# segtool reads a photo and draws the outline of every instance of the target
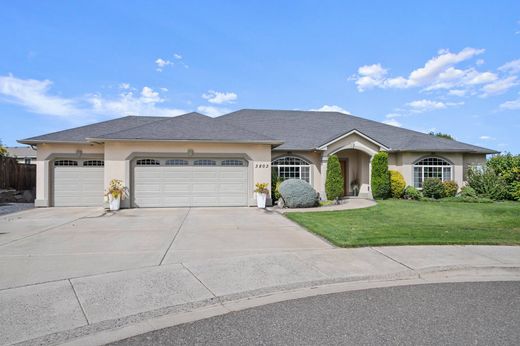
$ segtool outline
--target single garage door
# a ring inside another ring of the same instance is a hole
[[[247,161],[239,159],[195,159],[173,158],[163,159],[149,158],[135,160],[134,169],[134,207],[172,207],[195,206],[246,206],[248,194]]]
[[[103,206],[104,198],[104,160],[68,160],[58,160],[54,161],[53,198],[53,203],[55,207],[92,206]]]

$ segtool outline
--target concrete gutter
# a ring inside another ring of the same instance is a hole
[[[45,344],[100,345],[159,329],[261,305],[323,294],[380,287],[448,282],[497,281],[520,281],[520,247],[494,246],[411,246],[351,249],[338,249],[290,252],[281,254],[251,255],[232,258],[200,261],[109,273],[2,290],[0,296],[4,309],[9,315],[1,343],[18,342],[22,345]],[[30,330],[41,327],[40,331]]]

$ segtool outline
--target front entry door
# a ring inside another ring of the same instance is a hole
[[[340,159],[341,174],[342,174],[344,185],[344,196],[347,196],[348,194],[348,180],[349,182],[348,173],[348,159]]]

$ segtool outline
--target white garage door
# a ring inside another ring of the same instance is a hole
[[[246,206],[248,192],[247,161],[236,159],[140,159],[135,161],[134,176],[134,207],[171,207],[194,206]]]
[[[55,207],[76,206],[103,206],[104,198],[104,160],[68,160],[58,160],[54,161],[53,198],[53,203]]]

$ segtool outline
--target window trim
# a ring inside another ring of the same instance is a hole
[[[55,160],[54,163],[54,167],[77,167],[79,166],[79,162],[77,160],[65,159],[61,159],[59,160]]]
[[[412,168],[412,178],[413,186],[417,189],[422,190],[422,186],[425,180],[425,168],[439,168],[441,172],[441,181],[448,181],[454,179],[454,166],[452,162],[442,157],[438,156],[426,156],[420,158],[413,163]],[[439,160],[444,162],[446,164],[419,164],[422,162],[429,159],[434,159]],[[416,168],[420,169],[420,180],[419,184],[416,184],[416,176],[415,174]],[[445,173],[445,168],[449,168],[449,178],[446,180]]]
[[[292,155],[285,155],[276,158],[271,161],[271,165],[272,169],[276,169],[277,177],[280,177],[280,168],[284,168],[289,167],[294,168],[294,167],[298,168],[298,178],[294,177],[284,178],[287,179],[298,179],[306,181],[310,184],[312,183],[312,163],[306,159],[298,156]],[[300,164],[276,164],[275,162],[279,160],[287,159],[288,158],[295,159],[299,160]],[[308,173],[308,181],[302,178],[302,167],[308,168],[309,172]]]

